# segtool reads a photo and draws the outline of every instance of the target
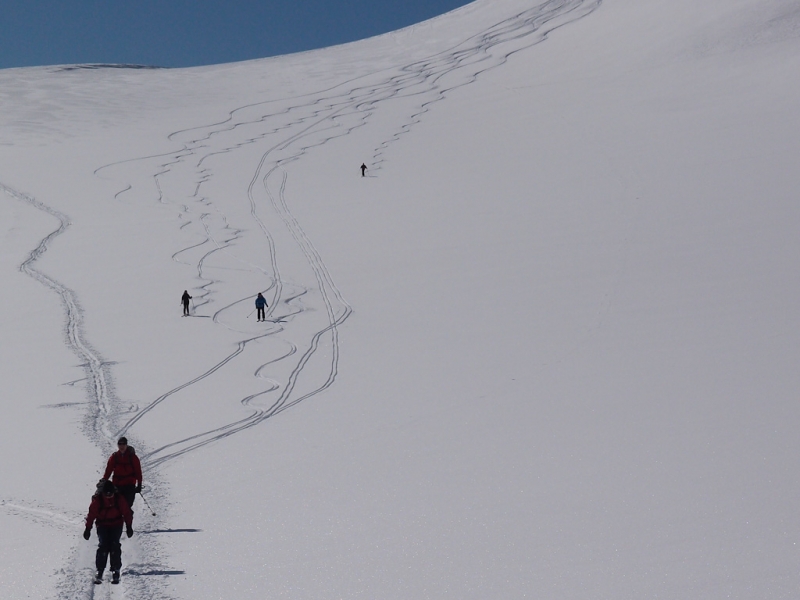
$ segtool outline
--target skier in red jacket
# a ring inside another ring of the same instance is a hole
[[[113,576],[112,583],[119,583],[120,571],[122,566],[120,541],[124,523],[128,539],[133,536],[132,521],[133,515],[124,497],[118,493],[112,481],[105,480],[92,498],[86,521],[86,526],[83,536],[88,541],[90,537],[92,525],[96,522],[96,529],[99,542],[96,554],[96,563],[97,573],[95,579],[96,584],[102,583],[103,574],[110,554],[110,565]]]
[[[121,437],[118,442],[118,451],[113,453],[109,459],[102,479],[111,479],[116,487],[127,502],[128,506],[132,508],[136,493],[141,493],[142,475],[141,465],[133,447],[128,446],[126,437]]]

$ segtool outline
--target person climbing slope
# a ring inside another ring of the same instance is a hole
[[[128,505],[132,509],[136,494],[141,492],[142,480],[142,473],[140,461],[135,452],[134,447],[128,446],[127,438],[121,437],[118,442],[118,450],[112,454],[107,463],[103,478],[107,480],[111,478],[114,484],[125,499]]]
[[[96,523],[96,531],[98,539],[98,546],[95,559],[96,572],[94,584],[102,584],[103,576],[110,555],[110,566],[112,573],[112,584],[119,584],[122,563],[120,538],[125,524],[127,538],[133,537],[132,519],[133,514],[126,500],[116,489],[111,481],[105,480],[98,488],[98,492],[93,495],[85,524],[84,539],[88,541],[91,535],[92,525]]]
[[[189,306],[189,302],[193,297],[189,295],[186,289],[183,294],[181,299],[183,306],[183,316],[189,316],[190,314]]]
[[[258,293],[257,297],[255,301],[255,305],[257,310],[257,321],[265,321],[265,307],[268,306],[266,301],[262,294],[263,293]]]

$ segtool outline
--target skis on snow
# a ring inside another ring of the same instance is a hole
[[[120,584],[120,571],[112,571],[112,577],[111,584]],[[94,584],[99,585],[103,583],[103,572],[97,572],[94,577],[93,582]]]

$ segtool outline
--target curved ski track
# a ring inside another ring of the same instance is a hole
[[[20,271],[33,278],[58,295],[64,307],[66,319],[65,332],[65,342],[78,358],[86,374],[79,382],[85,382],[89,402],[83,428],[87,436],[104,452],[116,441],[117,422],[123,411],[121,403],[116,400],[110,368],[115,363],[106,361],[85,338],[83,323],[83,313],[75,293],[65,285],[35,268],[34,264],[48,249],[53,240],[67,231],[70,221],[68,216],[21,192],[0,183],[0,190],[8,196],[51,216],[58,222],[57,228],[44,237],[19,267]],[[67,529],[75,534],[78,545],[63,569],[65,576],[59,584],[58,597],[63,600],[71,600],[79,598],[95,599],[98,590],[90,583],[91,567],[82,566],[91,563],[86,556],[86,544],[77,534],[83,527],[82,516],[65,514],[52,507],[42,505],[39,501],[9,501],[3,500],[0,504],[14,514],[39,521],[60,529]],[[168,599],[167,595],[156,593],[157,582],[140,580],[125,586],[145,593],[137,597]],[[156,557],[161,554],[156,541],[151,538],[129,542],[140,546],[139,551],[144,555]],[[147,563],[155,568],[163,568],[153,558]],[[157,477],[150,480],[157,484]]]
[[[475,81],[485,71],[502,65],[514,54],[544,40],[552,30],[590,14],[602,0],[552,0],[500,22],[436,55],[394,68],[375,71],[320,92],[295,97],[291,106],[280,106],[281,99],[234,108],[222,122],[171,133],[168,139],[185,139],[182,149],[168,156],[170,160],[159,165],[154,177],[159,203],[170,203],[161,181],[184,172],[183,180],[194,180],[194,186],[181,200],[181,219],[189,219],[182,228],[201,222],[200,242],[177,252],[173,257],[207,243],[212,247],[197,263],[197,275],[205,295],[198,306],[209,304],[216,281],[203,266],[211,255],[225,251],[244,267],[267,277],[263,291],[273,295],[267,314],[268,319],[281,307],[281,321],[291,316],[300,317],[308,310],[291,302],[298,296],[313,292],[328,320],[305,341],[292,338],[292,322],[240,340],[235,352],[193,379],[169,391],[142,408],[118,433],[124,433],[172,395],[211,376],[243,353],[251,342],[280,333],[293,348],[283,359],[295,361],[282,387],[275,389],[273,377],[261,374],[272,361],[261,365],[253,375],[270,381],[270,387],[239,401],[253,410],[252,415],[162,446],[143,456],[143,462],[150,469],[205,445],[249,428],[330,387],[337,376],[339,356],[338,328],[353,311],[340,292],[321,256],[292,214],[285,195],[287,175],[282,167],[301,158],[308,152],[364,126],[384,102],[417,97],[416,107],[397,128],[395,133],[374,148],[371,170],[380,170],[388,147],[420,122],[424,114],[454,90]],[[235,244],[246,227],[230,227],[221,206],[201,194],[204,185],[216,176],[206,162],[214,156],[232,153],[265,140],[273,141],[263,153],[246,192],[250,217],[261,233],[269,249],[269,264],[261,266],[236,255]],[[287,250],[277,247],[268,219],[277,217],[313,270],[316,285],[303,285],[298,293],[289,298],[283,290],[291,282],[281,273],[279,255]],[[311,391],[295,397],[294,391],[308,364],[324,339],[332,351],[325,378]],[[252,298],[244,297],[215,311],[211,316],[214,322],[238,332],[225,318],[231,308]],[[258,408],[251,403],[254,398],[279,391],[278,397],[266,407]],[[213,205],[217,209],[214,215],[208,209]],[[152,156],[133,160],[151,160]]]
[[[393,68],[383,68],[315,93],[237,107],[221,122],[173,132],[168,139],[183,139],[181,150],[104,165],[94,172],[153,160],[157,202],[179,208],[179,228],[195,232],[198,241],[172,254],[173,261],[195,266],[202,291],[197,307],[211,305],[220,281],[207,275],[206,260],[217,253],[239,263],[242,269],[267,278],[262,291],[273,294],[267,315],[274,326],[255,336],[246,334],[227,357],[142,407],[120,427],[121,408],[114,394],[110,365],[84,338],[80,306],[72,290],[32,267],[51,241],[69,227],[69,217],[26,195],[0,184],[2,192],[54,217],[60,226],[41,241],[19,269],[58,294],[66,310],[66,343],[80,359],[86,373],[87,394],[91,400],[85,427],[88,436],[103,448],[175,394],[221,372],[256,340],[280,334],[289,351],[260,365],[252,375],[265,384],[262,390],[239,400],[253,412],[248,416],[174,441],[148,452],[139,441],[148,481],[157,481],[157,467],[196,449],[249,428],[329,388],[337,378],[339,359],[339,328],[353,312],[335,283],[324,261],[292,213],[286,197],[287,174],[283,167],[317,148],[365,125],[385,103],[406,99],[416,100],[394,132],[374,148],[370,169],[373,173],[385,166],[387,150],[452,91],[475,81],[481,73],[504,64],[511,55],[545,40],[550,31],[588,15],[601,5],[602,0],[551,0],[495,24],[444,52]],[[272,142],[262,153],[247,190],[248,212],[269,250],[269,263],[263,266],[237,255],[236,245],[248,228],[231,226],[222,206],[200,193],[217,175],[206,163],[211,156],[229,154],[266,140]],[[148,578],[131,578],[115,593],[89,584],[88,570],[79,566],[81,550],[76,549],[59,589],[59,598],[66,599],[120,596],[153,599],[169,597],[163,585]],[[281,255],[299,250],[313,274],[313,282],[299,283],[281,271]],[[161,553],[150,535],[139,549],[145,561],[135,567],[164,571],[156,562]],[[237,331],[226,318],[237,305],[253,300],[248,295],[209,314],[215,324]],[[331,350],[322,378],[316,382],[307,367],[323,345]],[[21,513],[44,515],[64,526],[73,521],[47,509],[29,508],[13,503],[8,506]],[[314,312],[326,318],[311,334],[295,333],[295,325]],[[195,181],[191,191],[179,193],[166,192],[162,183],[179,174],[178,181]],[[289,233],[297,248],[293,250],[276,242],[276,224]],[[269,373],[269,367],[290,362],[287,375],[282,382]],[[136,189],[136,182],[125,182],[113,198],[122,201]],[[192,264],[178,257],[208,245],[209,249]],[[267,406],[259,406],[252,401],[269,394],[278,395]],[[313,382],[303,391],[297,384],[305,377]],[[156,494],[149,497],[156,506],[166,499]],[[318,302],[323,310],[311,310]]]

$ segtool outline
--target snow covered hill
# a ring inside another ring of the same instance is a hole
[[[4,598],[250,599],[567,598],[795,598],[800,588],[800,499],[799,382],[800,191],[800,13],[794,0],[479,0],[452,13],[392,34],[319,51],[235,64],[180,70],[124,69],[82,65],[0,70],[0,275],[2,416],[0,428],[0,585]],[[136,500],[133,539],[123,541],[122,585],[91,585],[95,540],[80,537],[90,497],[119,435],[126,435],[143,461],[147,506]],[[253,301],[259,291],[268,299],[266,322],[256,322]],[[192,317],[180,318],[183,290],[192,294]]]

